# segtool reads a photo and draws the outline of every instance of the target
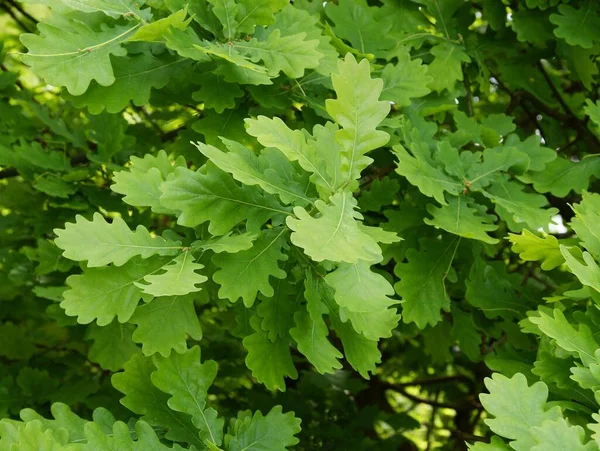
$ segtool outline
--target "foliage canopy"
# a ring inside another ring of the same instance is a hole
[[[599,100],[600,4],[592,0],[338,0],[124,0],[4,0],[0,9],[0,450],[344,450],[600,450],[600,193],[600,106]]]

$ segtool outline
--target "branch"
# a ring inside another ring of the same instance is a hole
[[[436,400],[432,400],[411,394],[403,389],[396,386],[392,384],[384,383],[382,385],[386,388],[397,392],[414,402],[428,405],[439,408],[446,408],[458,411],[474,410],[480,407],[479,403],[472,401],[468,400],[464,404],[440,402]]]
[[[12,6],[15,9],[22,15],[28,19],[36,25],[40,22],[39,21],[28,13],[19,4],[13,0],[5,0],[5,2]]]
[[[4,10],[12,19],[16,24],[26,32],[31,33],[32,31],[25,23],[21,21],[21,19],[17,17],[10,7],[2,3],[1,5],[0,3],[0,8]]]
[[[389,385],[393,385],[395,387],[423,386],[455,382],[457,381],[472,382],[469,378],[463,375],[449,375],[447,376],[442,376],[421,380],[416,380],[404,383],[395,383],[393,384],[389,383]]]

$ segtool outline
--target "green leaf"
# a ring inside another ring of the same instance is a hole
[[[600,175],[600,158],[596,155],[589,155],[576,162],[563,158],[558,158],[548,163],[544,170],[538,172],[525,174],[518,179],[526,183],[532,183],[536,191],[543,193],[549,192],[555,196],[560,197],[565,197],[572,190],[579,193],[588,188],[590,181],[590,177]]]
[[[198,431],[187,414],[175,411],[169,407],[168,402],[171,397],[157,388],[151,381],[151,377],[156,368],[151,359],[137,354],[125,364],[125,371],[113,375],[111,379],[113,387],[125,395],[120,402],[127,408],[141,417],[144,421],[153,426],[158,426],[167,430],[165,438],[180,442],[186,442],[195,446],[200,449],[205,448],[198,435]]]
[[[114,73],[114,81],[108,86],[99,82],[91,84],[86,91],[73,96],[65,95],[77,108],[87,107],[88,111],[93,114],[98,114],[105,110],[109,113],[116,113],[122,111],[131,103],[137,106],[141,106],[149,103],[152,89],[160,89],[166,86],[172,77],[189,66],[190,61],[184,58],[179,58],[165,54],[158,56],[148,53],[142,53],[135,55],[128,55],[124,57],[111,57]]]
[[[529,387],[524,375],[518,373],[510,379],[497,373],[490,378],[486,378],[484,382],[490,393],[480,395],[480,399],[487,412],[496,418],[484,420],[490,429],[497,434],[512,440],[511,447],[517,451],[531,450],[536,443],[532,433],[532,428],[541,425],[546,421],[553,421],[561,418],[561,412],[559,407],[548,408],[546,404],[548,393],[548,388],[544,383],[538,382]]]
[[[576,354],[585,366],[597,363],[595,356],[596,351],[599,347],[589,327],[585,324],[580,324],[578,331],[569,323],[562,312],[555,308],[553,312],[554,317],[548,315],[542,311],[537,312],[537,316],[529,316],[529,321],[537,325],[542,332],[549,337],[555,340],[557,345],[568,352]]]
[[[580,9],[576,9],[570,5],[562,5],[558,6],[558,14],[550,14],[550,21],[557,27],[553,30],[556,37],[564,39],[568,44],[585,48],[591,48],[595,42],[600,41],[600,18],[598,15],[598,5],[591,0],[586,0]]]
[[[213,6],[212,11],[222,24],[223,30],[222,30],[224,37],[228,40],[232,40],[235,34],[238,24],[236,17],[239,12],[240,7],[237,1],[231,0],[206,0]]]
[[[344,320],[349,319],[354,329],[369,339],[377,341],[380,337],[391,337],[392,330],[396,328],[399,318],[395,309],[388,309],[392,305],[399,302],[388,297],[394,295],[394,287],[382,276],[372,271],[368,262],[362,261],[356,264],[341,263],[336,270],[325,276],[325,282],[334,289],[334,299],[340,307],[340,318]]]
[[[558,213],[558,209],[554,208],[542,209],[549,203],[545,196],[535,193],[525,192],[522,184],[515,181],[511,181],[505,179],[492,184],[483,194],[492,200],[496,205],[496,212],[500,217],[508,222],[513,221],[518,224],[522,223],[535,230],[542,228],[547,230],[549,225],[552,221],[551,217]]]
[[[175,255],[182,249],[179,242],[172,241],[152,236],[145,227],[139,225],[135,232],[131,231],[123,219],[115,217],[112,223],[108,223],[100,213],[94,213],[92,222],[77,214],[75,223],[66,223],[65,229],[55,229],[54,232],[57,236],[55,242],[58,247],[64,250],[63,256],[72,260],[81,261],[88,260],[88,267],[98,267],[112,263],[117,266],[121,266],[135,256],[140,256],[146,259],[154,255]]]
[[[147,260],[135,259],[120,267],[113,266],[87,269],[83,275],[73,275],[68,277],[66,282],[70,289],[64,292],[64,299],[60,304],[68,316],[76,316],[79,324],[87,324],[96,319],[99,326],[107,325],[117,316],[120,323],[128,321],[143,295],[141,289],[137,288],[134,283],[141,280],[148,274],[162,267],[165,262],[163,259],[153,259]]]
[[[420,59],[411,60],[410,52],[403,50],[396,54],[398,61],[397,65],[387,64],[380,75],[384,83],[384,87],[381,93],[381,99],[392,101],[399,106],[410,106],[412,98],[417,98],[425,96],[431,92],[427,86],[434,80],[428,74],[428,66],[422,64]]]
[[[382,179],[375,179],[368,190],[362,192],[358,202],[361,210],[366,211],[371,211],[380,212],[383,206],[390,205],[397,199],[398,192],[400,189],[400,184],[396,179],[388,178],[384,178]]]
[[[177,167],[185,167],[185,160],[181,157],[172,163],[168,158],[166,153],[162,150],[155,156],[150,154],[146,154],[143,159],[135,156],[131,156],[131,166],[129,166],[129,171],[122,170],[114,173],[113,178],[114,183],[111,186],[111,190],[117,193],[124,195],[123,201],[130,205],[140,207],[150,207],[154,213],[174,214],[174,211],[164,207],[160,202],[161,190],[161,184],[168,178],[169,174],[174,173]]]
[[[194,249],[199,248],[205,250],[209,250],[215,253],[220,253],[224,252],[229,253],[234,253],[247,250],[251,248],[258,235],[250,233],[245,233],[233,235],[229,233],[225,235],[217,237],[212,237],[211,239],[204,241],[199,241],[192,243],[191,248]]]
[[[353,47],[362,53],[374,53],[381,49],[391,48],[395,42],[386,35],[391,30],[391,25],[390,21],[381,21],[376,19],[375,9],[368,6],[366,1],[362,0],[356,0],[351,2],[327,3],[325,10],[326,14],[335,24],[334,29],[336,34],[342,38],[350,42]]]
[[[554,39],[553,28],[548,19],[548,14],[543,12],[521,8],[512,14],[512,20],[510,23],[513,29],[516,33],[519,41],[530,43],[538,47],[545,47],[547,41]]]
[[[572,207],[575,215],[570,224],[573,229],[577,234],[583,245],[595,258],[600,260],[600,194],[584,192],[580,203],[576,204]]]
[[[201,284],[209,278],[195,272],[205,268],[202,264],[195,263],[191,252],[186,250],[160,269],[164,273],[158,274],[151,274],[144,277],[144,283],[138,282],[134,284],[145,293],[154,296],[180,296],[202,290],[197,285]]]
[[[334,372],[343,367],[339,361],[343,356],[327,339],[329,331],[324,321],[320,317],[315,321],[307,310],[301,310],[296,312],[294,316],[295,326],[289,332],[298,345],[298,349],[315,367],[321,374]]]
[[[223,142],[230,151],[226,153],[214,147],[199,142],[195,144],[199,151],[223,171],[231,173],[234,178],[246,185],[259,185],[265,192],[278,195],[284,204],[299,203],[304,205],[310,202],[301,185],[296,180],[297,174],[294,168],[281,152],[267,148],[258,156],[241,144],[222,138]]]
[[[238,23],[237,28],[237,32],[241,33],[254,34],[256,26],[260,25],[265,26],[274,23],[275,19],[274,14],[283,9],[288,4],[287,0],[238,0],[239,10],[236,19]]]
[[[288,344],[287,338],[279,338],[272,342],[268,337],[267,333],[261,329],[259,318],[255,316],[251,318],[250,323],[254,330],[253,334],[248,336],[243,339],[243,346],[247,349],[248,353],[245,361],[247,366],[252,372],[253,377],[260,383],[264,384],[269,390],[276,390],[285,391],[285,376],[296,379],[298,374],[292,360]],[[266,360],[265,356],[270,356]]]
[[[1,323],[0,326],[0,355],[11,360],[28,360],[35,352],[33,337],[31,337],[26,328],[8,321]]]
[[[49,195],[55,197],[64,198],[66,199],[77,191],[76,187],[55,176],[41,176],[35,180],[32,186],[36,189]]]
[[[353,312],[363,313],[378,312],[384,310],[398,302],[388,297],[394,295],[394,290],[390,283],[381,275],[372,271],[371,266],[368,262],[362,261],[354,264],[340,263],[336,270],[326,275],[325,280],[335,291],[334,300],[342,307],[344,307]]]
[[[449,198],[448,204],[437,207],[428,203],[427,210],[434,217],[431,219],[427,218],[423,219],[426,224],[443,229],[453,234],[468,238],[479,240],[491,244],[499,243],[499,240],[491,237],[486,233],[497,229],[498,227],[493,224],[495,217],[485,213],[487,207],[469,202],[468,198],[464,196],[458,196]]]
[[[512,251],[518,253],[521,259],[525,261],[541,261],[541,268],[547,271],[551,270],[561,265],[565,260],[561,253],[558,240],[552,235],[547,235],[542,238],[535,235],[527,230],[523,230],[522,235],[509,234],[508,239],[513,243],[512,247]]]
[[[285,236],[286,228],[280,230],[274,229],[264,231],[254,243],[250,249],[232,254],[223,253],[213,256],[213,262],[220,269],[214,273],[213,280],[222,286],[219,290],[219,297],[235,303],[240,297],[248,308],[252,306],[259,292],[268,297],[274,296],[274,291],[270,281],[271,276],[280,279],[286,278],[286,272],[279,268],[279,260],[287,260],[287,256],[280,250],[285,244]]]
[[[172,28],[180,29],[184,30],[192,19],[186,20],[187,12],[187,8],[184,8],[166,17],[157,20],[153,22],[142,25],[129,39],[129,41],[144,41],[149,42],[164,41],[164,38],[167,31]]]
[[[202,330],[194,306],[193,297],[170,296],[168,297],[160,297],[138,307],[128,321],[138,326],[132,336],[134,341],[142,344],[142,351],[147,356],[158,353],[167,358],[173,349],[180,354],[186,350],[186,336],[199,341],[202,337]]]
[[[99,364],[101,368],[112,371],[117,371],[123,368],[125,363],[130,359],[132,355],[139,353],[140,349],[133,343],[132,338],[133,326],[129,324],[122,324],[114,320],[111,323],[103,327],[93,324],[88,327],[86,334],[86,339],[93,340],[88,353],[89,360]]]
[[[499,316],[506,318],[522,318],[525,314],[528,308],[527,304],[524,299],[519,297],[512,287],[510,280],[507,280],[505,269],[498,270],[495,266],[475,263],[473,266],[469,278],[466,282],[466,292],[465,297],[469,303],[482,311],[486,317],[493,319]]]
[[[369,372],[375,374],[377,369],[376,364],[381,362],[381,354],[378,348],[378,342],[367,338],[363,335],[355,331],[350,322],[343,323],[339,317],[335,315],[329,316],[332,320],[334,328],[342,343],[344,350],[344,354],[348,363],[366,379],[369,379]]]
[[[132,432],[127,424],[119,421],[113,424],[111,433],[106,433],[98,424],[90,422],[85,426],[88,449],[100,449],[108,451],[126,450],[129,451],[143,451],[150,450],[154,451],[183,450],[183,448],[176,446],[172,448],[162,444],[153,428],[144,421],[137,421],[135,424],[135,433],[136,441],[132,437]]]
[[[276,117],[272,119],[263,116],[259,116],[255,119],[246,119],[245,121],[248,126],[247,133],[257,138],[260,144],[266,147],[274,147],[278,149],[292,162],[297,161],[302,168],[311,173],[311,180],[314,184],[323,188],[330,192],[334,191],[335,186],[328,174],[334,168],[329,168],[327,164],[327,160],[321,155],[318,149],[313,146],[308,145],[305,135],[299,130],[290,130],[282,120]]]
[[[126,1],[112,0],[45,0],[38,3],[47,3],[54,10],[61,11],[76,10],[88,13],[100,12],[112,18],[131,17],[148,20],[150,17],[149,10],[140,11],[140,6],[144,5],[146,1],[124,0]]]
[[[338,262],[356,263],[360,260],[377,261],[381,258],[381,251],[376,241],[360,229],[357,220],[362,219],[362,215],[355,211],[356,201],[349,192],[334,194],[330,199],[331,205],[327,204],[321,200],[317,200],[314,205],[322,215],[314,219],[303,207],[294,207],[295,218],[289,215],[286,221],[288,227],[293,231],[290,238],[293,244],[304,249],[304,252],[314,260],[319,262],[325,260]]]
[[[432,47],[430,51],[434,58],[432,62],[428,65],[428,73],[432,78],[428,86],[432,90],[440,93],[446,90],[453,92],[456,82],[463,80],[462,63],[469,63],[471,59],[461,46],[450,42],[443,42]]]
[[[51,241],[44,239],[37,239],[37,247],[34,249],[27,250],[26,255],[31,259],[38,262],[38,266],[36,268],[36,274],[41,275],[49,274],[55,271],[64,272],[68,271],[74,266],[73,262],[64,258],[60,249]]]
[[[240,41],[235,44],[235,48],[239,49],[240,53],[248,55],[251,60],[256,63],[262,61],[267,69],[270,76],[277,76],[281,72],[291,78],[298,78],[302,77],[307,69],[313,69],[319,66],[319,61],[323,55],[317,49],[319,45],[319,40],[306,40],[306,33],[299,33],[295,35],[287,36],[282,37],[279,29],[275,29],[263,40],[258,40],[254,38],[248,41]]]
[[[592,447],[583,445],[586,440],[586,431],[580,426],[571,426],[566,419],[561,418],[554,421],[545,421],[539,426],[535,426],[532,431],[533,438],[537,443],[535,447],[531,448],[532,451],[560,451],[564,450],[581,451],[590,451]]]
[[[528,169],[530,161],[529,157],[525,153],[518,150],[517,148],[504,146],[499,148],[490,148],[483,151],[483,162],[479,164],[471,166],[466,175],[468,182],[469,189],[476,190],[481,190],[496,180],[499,173],[511,170],[515,173],[522,173]]]
[[[193,99],[204,104],[205,108],[213,109],[220,114],[226,109],[230,109],[235,108],[236,103],[235,99],[243,96],[244,92],[237,84],[227,83],[222,77],[210,72],[205,72],[194,80],[194,84],[200,84],[201,88],[192,94]]]
[[[91,81],[96,80],[101,86],[108,86],[115,82],[110,55],[125,56],[127,51],[120,44],[130,37],[133,31],[137,29],[140,25],[117,26],[96,32],[82,22],[69,21],[67,27],[43,23],[39,24],[40,35],[26,34],[21,35],[21,41],[30,51],[22,56],[22,60],[49,83],[55,86],[65,86],[72,95],[81,95],[87,90]]]
[[[226,446],[227,451],[261,451],[284,450],[299,443],[299,440],[294,436],[300,432],[300,426],[301,420],[295,417],[293,411],[283,414],[281,406],[276,406],[264,417],[261,412],[257,411],[252,417],[249,412],[245,416],[237,420],[234,431],[230,430],[225,439]]]
[[[298,308],[298,304],[297,299],[299,296],[295,289],[297,287],[284,279],[278,279],[274,285],[274,295],[269,297],[260,295],[260,303],[255,311],[261,319],[261,329],[267,332],[270,340],[275,342],[278,337],[287,337],[289,331],[294,325],[294,314]]]
[[[586,99],[586,105],[584,108],[585,115],[586,114],[596,126],[600,126],[600,106],[598,102],[594,102],[590,99]]]
[[[560,245],[560,250],[566,261],[566,263],[569,268],[577,277],[582,284],[590,287],[599,292],[600,292],[600,268],[592,256],[587,252],[582,252],[583,259],[583,263],[572,255],[569,249],[565,245]]]
[[[411,156],[403,146],[397,145],[393,147],[393,152],[398,159],[396,172],[406,178],[410,183],[418,188],[422,194],[433,198],[441,204],[446,204],[444,192],[448,192],[453,195],[457,195],[464,190],[464,185],[458,182],[453,178],[447,175],[435,165],[431,158],[430,152],[425,143],[419,139],[412,142],[410,149],[412,154]],[[416,129],[412,133],[413,137],[418,137]]]
[[[152,383],[162,391],[171,395],[167,405],[173,410],[190,415],[195,426],[202,430],[201,432],[209,442],[220,447],[222,441],[222,433],[224,420],[216,418],[216,413],[213,408],[205,410],[209,388],[212,384],[217,373],[217,363],[211,360],[200,363],[200,349],[197,345],[181,354],[174,353],[168,358],[156,356],[153,360],[158,370],[151,375]]]
[[[245,220],[247,229],[252,232],[257,231],[265,222],[282,214],[285,215],[289,212],[281,206],[274,197],[262,194],[258,189],[248,186],[240,187],[227,173],[220,170],[211,163],[207,163],[200,171],[196,172],[183,168],[177,168],[173,176],[162,185],[161,203],[167,207],[181,211],[178,220],[179,224],[189,227],[194,227],[208,221],[209,225],[208,230],[212,235],[224,235],[239,223]]]
[[[376,128],[388,114],[390,110],[389,102],[378,100],[383,88],[383,80],[370,78],[370,66],[367,60],[363,60],[358,64],[352,54],[347,54],[344,60],[338,62],[338,73],[332,75],[332,83],[337,95],[337,99],[326,99],[326,112],[343,128],[335,133],[335,138],[342,148],[342,163],[341,170],[348,182],[359,178],[362,171],[372,162],[372,158],[366,157],[366,153],[388,143],[389,137],[387,133]]]
[[[450,269],[460,241],[459,237],[446,237],[441,240],[428,240],[422,241],[420,251],[413,249],[407,250],[406,257],[409,262],[397,264],[394,271],[401,281],[395,284],[395,290],[402,298],[402,313],[405,323],[415,322],[421,330],[428,324],[433,326],[441,320],[441,310],[448,310],[450,306],[450,300],[445,287],[445,280]]]

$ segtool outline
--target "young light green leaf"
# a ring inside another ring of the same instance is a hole
[[[338,62],[338,74],[332,74],[332,82],[338,98],[325,100],[327,113],[343,128],[335,133],[336,140],[343,149],[342,171],[347,182],[360,178],[360,173],[372,162],[372,158],[366,157],[366,153],[384,145],[389,141],[388,133],[375,129],[388,114],[390,110],[389,102],[379,101],[383,86],[382,79],[370,79],[370,66],[367,60],[363,60],[358,64],[352,54],[347,54],[343,61]]]
[[[587,252],[582,252],[584,263],[580,262],[570,251],[566,246],[560,244],[560,250],[566,261],[566,263],[569,268],[582,284],[590,287],[599,292],[600,292],[600,268],[592,256]]]
[[[560,250],[558,240],[552,235],[546,235],[543,238],[535,235],[527,230],[523,230],[522,234],[518,235],[514,234],[509,234],[508,239],[513,243],[512,247],[512,251],[518,253],[521,259],[525,261],[541,261],[541,268],[547,271],[551,270],[561,265],[565,260]]]
[[[484,420],[491,430],[497,434],[512,440],[511,447],[518,451],[524,451],[531,450],[536,443],[532,433],[532,428],[541,425],[548,420],[552,421],[561,418],[562,414],[558,405],[549,410],[547,405],[548,389],[544,383],[540,382],[535,383],[531,387],[527,385],[527,380],[523,374],[518,373],[510,379],[496,372],[491,378],[486,378],[484,382],[490,393],[480,395],[480,399],[487,412],[495,418]]]
[[[360,260],[373,261],[378,261],[381,255],[381,250],[376,241],[360,229],[357,220],[362,219],[362,215],[355,211],[356,201],[349,192],[334,194],[330,199],[331,205],[327,204],[321,200],[317,200],[314,205],[322,215],[314,219],[303,207],[294,207],[294,213],[297,219],[289,215],[286,221],[289,228],[293,230],[290,238],[293,244],[304,249],[304,252],[317,262],[327,260],[338,262],[356,263]]]
[[[198,249],[209,250],[215,253],[220,253],[224,252],[229,253],[235,253],[247,250],[251,248],[258,235],[251,233],[245,233],[233,235],[229,233],[225,235],[217,237],[213,237],[208,240],[194,242],[190,247],[193,249]]]
[[[78,261],[88,261],[88,267],[97,267],[106,265],[111,263],[117,266],[122,266],[133,257],[138,256],[148,258],[154,255],[174,255],[181,251],[181,243],[164,239],[160,237],[153,237],[144,226],[139,225],[135,232],[131,231],[123,219],[115,217],[112,223],[108,223],[100,213],[94,213],[92,222],[77,214],[75,223],[66,223],[65,229],[55,229],[54,232],[57,236],[55,242],[58,247],[64,250],[63,255],[67,258]]]
[[[576,204],[572,207],[575,215],[570,224],[585,248],[597,259],[600,260],[600,194],[594,193],[584,192],[580,203]]]
[[[192,254],[189,250],[185,250],[171,261],[160,269],[164,273],[158,274],[151,274],[144,277],[143,282],[135,282],[135,285],[145,293],[156,297],[163,296],[180,296],[202,290],[197,285],[201,284],[207,280],[207,277],[196,272],[204,268],[202,264],[195,263]]]
[[[137,258],[120,267],[113,266],[87,269],[82,275],[71,275],[66,281],[70,288],[64,294],[64,299],[60,304],[68,316],[77,316],[78,323],[87,324],[96,319],[99,326],[104,326],[108,324],[117,316],[120,323],[128,321],[143,295],[141,290],[134,283],[143,279],[143,277],[157,270],[165,264],[165,260],[161,258],[144,260]]]
[[[350,312],[365,313],[379,312],[399,302],[388,297],[394,295],[394,289],[390,283],[381,275],[371,270],[371,264],[363,261],[354,264],[340,263],[337,269],[325,276],[325,282],[335,290],[334,298],[338,305],[347,308]]]
[[[141,207],[150,207],[155,213],[170,214],[174,214],[174,211],[164,207],[160,202],[161,191],[160,186],[177,167],[186,167],[185,160],[181,157],[172,163],[167,156],[166,152],[162,150],[155,156],[150,154],[146,154],[143,159],[135,156],[131,156],[131,165],[128,171],[123,170],[114,173],[113,178],[114,183],[111,186],[111,190],[117,193],[124,195],[123,201],[130,205]]]
[[[179,353],[183,353],[187,347],[186,336],[198,341],[202,338],[202,330],[194,307],[193,296],[169,296],[156,298],[149,302],[138,307],[130,318],[128,322],[138,325],[132,336],[134,342],[141,343],[143,353],[148,356],[158,353],[165,357],[170,356],[172,349]]]

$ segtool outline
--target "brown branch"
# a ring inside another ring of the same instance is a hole
[[[453,403],[440,402],[436,400],[432,400],[418,396],[412,394],[403,389],[398,387],[394,384],[382,383],[385,388],[395,391],[399,393],[403,396],[414,402],[418,403],[425,404],[439,408],[446,408],[451,409],[457,411],[461,411],[474,410],[480,407],[479,403],[474,401],[467,400],[467,402],[463,404]]]

